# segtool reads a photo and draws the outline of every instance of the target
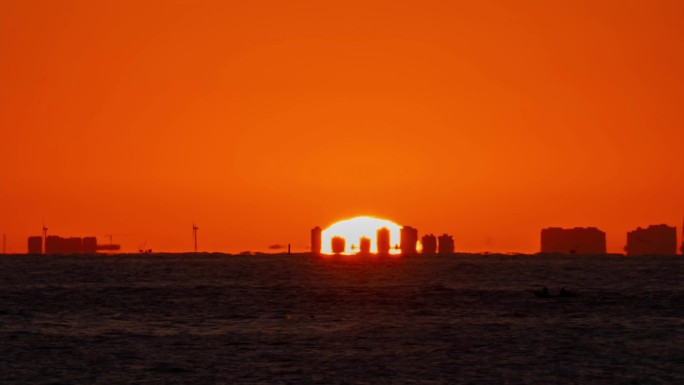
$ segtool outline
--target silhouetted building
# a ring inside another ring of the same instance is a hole
[[[453,237],[447,234],[444,234],[438,237],[438,253],[442,255],[451,254],[455,253],[454,252],[454,244]]]
[[[331,244],[332,252],[335,254],[340,254],[345,252],[346,248],[346,242],[345,238],[337,236],[336,236],[331,239]]]
[[[321,254],[322,246],[322,232],[321,228],[317,226],[311,230],[311,252],[315,255],[319,255]]]
[[[41,254],[43,253],[42,246],[43,240],[41,236],[33,236],[28,238],[28,254],[37,255]]]
[[[94,254],[97,252],[98,248],[97,241],[95,237],[85,237],[82,241],[82,252],[86,254]]]
[[[95,237],[87,237],[83,238],[77,237],[64,238],[52,235],[54,236],[47,236],[45,240],[45,254],[93,254],[99,251],[118,251],[122,247],[118,244],[112,244],[98,245]],[[38,238],[32,236],[29,240],[30,243],[31,238]]]
[[[47,236],[45,240],[45,254],[60,254],[64,253],[65,247],[64,243],[64,239],[58,236]]]
[[[427,255],[431,254],[435,254],[437,250],[437,239],[433,234],[429,234],[427,235],[426,235],[421,238],[422,248],[422,253]]]
[[[627,233],[627,244],[625,248],[627,255],[675,255],[677,252],[677,233],[676,228],[662,224],[660,225],[652,225],[645,229],[639,228],[633,231]]]
[[[400,237],[400,245],[401,251],[403,255],[416,255],[416,249],[418,238],[418,230],[409,226],[405,226],[401,228]]]
[[[370,254],[371,244],[371,239],[366,237],[361,237],[359,243],[360,241],[360,254]]]
[[[45,254],[78,254],[82,253],[81,244],[81,238],[72,237],[70,238],[64,238],[57,236],[47,236],[45,243]]]
[[[77,237],[72,237],[64,239],[63,243],[64,251],[65,254],[78,254],[82,253],[82,239]]]
[[[541,253],[547,253],[576,254],[606,254],[606,237],[604,232],[596,228],[591,227],[589,228],[574,228],[570,229],[556,228],[546,228],[541,231]]]
[[[377,230],[376,236],[377,248],[379,255],[389,255],[391,247],[390,238],[390,232],[388,228],[384,227]]]

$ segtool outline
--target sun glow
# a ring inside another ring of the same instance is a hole
[[[345,251],[341,254],[351,255],[359,252],[360,242],[362,237],[370,239],[370,253],[377,253],[377,231],[384,227],[388,229],[390,234],[390,254],[400,254],[398,247],[400,240],[400,234],[401,226],[389,220],[365,216],[362,216],[340,221],[335,223],[326,229],[322,231],[322,245],[321,252],[324,254],[333,254],[332,250],[331,243],[333,237],[342,237],[346,240]]]

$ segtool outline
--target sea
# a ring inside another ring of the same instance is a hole
[[[0,384],[546,384],[684,384],[684,256],[589,256],[473,255],[385,257],[286,255],[155,254],[102,256],[0,256]],[[533,294],[546,286],[551,296],[542,299]],[[555,295],[563,288],[572,295],[561,297]]]

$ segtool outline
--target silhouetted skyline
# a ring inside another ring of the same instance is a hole
[[[594,227],[584,227],[566,228],[552,227],[541,230],[540,254],[597,255],[606,254],[606,233]],[[662,225],[652,225],[645,229],[639,228],[627,233],[627,243],[625,250],[627,255],[677,255],[677,248],[676,227],[660,224]],[[420,242],[421,254],[426,255],[438,254],[447,255],[457,253],[453,235],[445,233],[437,237],[432,234],[423,235]],[[400,255],[409,256],[417,254],[418,238],[418,229],[408,226],[402,226],[399,233],[400,238],[395,248],[402,250]],[[391,248],[389,229],[382,227],[377,230],[377,255],[388,255]],[[340,254],[347,251],[341,236],[333,236],[331,243],[335,254]],[[360,247],[358,253],[362,255],[370,254],[370,239],[362,236],[359,240]],[[320,241],[320,226],[312,229],[312,251],[315,255]],[[354,245],[351,250],[356,250]]]
[[[541,230],[541,246],[539,252],[558,254],[603,254],[607,252],[605,244],[606,233],[594,227],[578,228],[546,228]],[[455,246],[453,236],[445,233],[438,237],[431,234],[423,235],[418,243],[419,234],[418,229],[408,226],[402,226],[399,233],[401,237],[391,242],[388,228],[378,228],[376,236],[376,250],[379,255],[389,255],[391,250],[401,251],[401,255],[408,256],[418,254],[418,245],[422,254],[451,254],[459,251]],[[627,241],[624,249],[625,255],[672,255],[680,252],[684,253],[684,242],[680,245],[677,238],[677,227],[660,224],[636,229],[626,234]],[[111,244],[98,244],[95,237],[63,237],[47,234],[47,227],[43,226],[45,237],[31,236],[27,238],[27,254],[63,254],[96,253],[100,251],[120,251],[121,245],[111,243],[112,236],[108,235]],[[350,251],[361,254],[371,254],[372,240],[364,236],[355,240],[337,236],[331,239],[331,249],[337,254],[346,253]],[[308,251],[314,254],[321,254],[322,246],[322,229],[318,226],[312,229]],[[281,245],[271,245],[268,250],[279,250],[285,247]],[[193,236],[196,236],[197,226],[193,225]],[[291,244],[287,244],[287,251],[291,253]]]

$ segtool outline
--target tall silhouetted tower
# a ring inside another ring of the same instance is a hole
[[[311,230],[311,250],[312,254],[316,255],[320,255],[321,254],[322,246],[322,232],[321,228],[317,226]]]
[[[401,228],[400,237],[400,244],[401,250],[403,255],[415,255],[417,251],[416,252],[416,247],[418,239],[418,230],[409,226],[405,226]]]
[[[360,244],[360,248],[359,246],[360,252],[358,253],[363,254],[370,254],[371,244],[371,239],[366,237],[361,237],[359,242]]]
[[[389,255],[391,246],[390,239],[390,232],[388,228],[384,227],[377,230],[376,236],[377,248],[379,255]]]
[[[345,238],[338,236],[336,236],[331,239],[331,244],[332,252],[335,254],[341,254],[345,252],[346,248],[346,242]]]
[[[664,224],[660,225],[652,225],[645,229],[639,228],[633,231],[627,233],[627,244],[625,248],[627,255],[673,255],[677,253],[677,242],[676,227],[671,227]]]
[[[575,228],[571,229],[553,228],[546,228],[541,231],[541,253],[547,253],[576,254],[606,254],[606,237],[604,232],[596,228],[591,227],[589,228]]]
[[[428,255],[435,254],[437,250],[437,238],[432,234],[427,234],[421,238],[422,248],[422,253],[426,255]]]
[[[447,234],[444,234],[438,237],[438,253],[442,255],[453,254],[454,252],[454,244],[453,237]]]

